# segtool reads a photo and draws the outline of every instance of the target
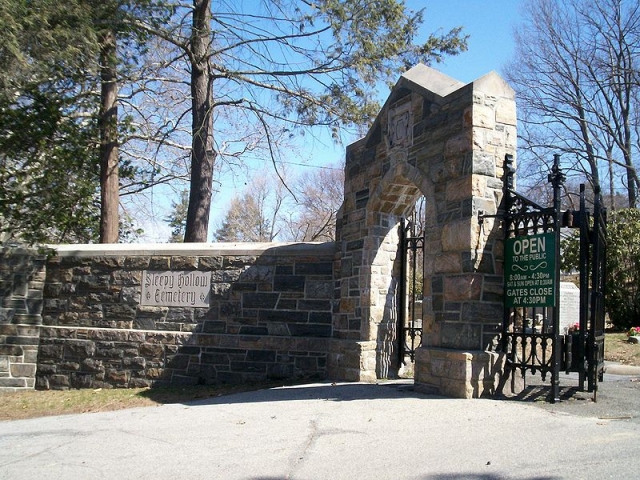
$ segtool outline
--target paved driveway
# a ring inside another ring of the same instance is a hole
[[[0,423],[0,479],[8,479],[301,479],[485,479],[568,479],[639,478],[636,459],[640,458],[640,401],[635,400],[626,414],[606,415],[586,410],[592,407],[590,400],[571,400],[552,407],[531,396],[529,401],[452,399],[415,393],[409,385],[394,382],[386,384],[313,384],[245,393],[191,403],[92,414],[74,415]],[[601,384],[599,408],[606,413],[607,403],[615,399],[615,391],[629,387],[638,400],[639,384],[627,376]]]

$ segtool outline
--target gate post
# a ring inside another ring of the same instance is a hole
[[[464,110],[464,135],[455,138],[459,143],[448,142],[444,152],[445,158],[451,162],[462,151],[469,166],[461,177],[447,179],[444,186],[444,203],[435,205],[440,210],[435,224],[427,222],[425,258],[425,313],[423,323],[423,345],[416,353],[415,380],[417,389],[456,397],[475,398],[520,389],[518,385],[506,385],[509,375],[504,354],[498,353],[504,308],[503,299],[504,245],[499,212],[502,208],[503,193],[504,161],[506,155],[514,156],[516,152],[516,112],[514,91],[497,75],[490,74],[462,88],[457,99]],[[448,213],[454,202],[460,202],[460,215],[456,217]],[[441,251],[432,249],[439,243]]]
[[[553,402],[560,401],[560,384],[559,375],[561,367],[562,345],[560,333],[560,300],[559,296],[560,276],[560,232],[561,200],[561,189],[565,180],[565,176],[560,169],[560,155],[555,154],[552,171],[548,178],[549,182],[553,184],[553,225],[555,237],[555,273],[554,288],[556,303],[553,309],[553,357],[551,387],[551,393]]]

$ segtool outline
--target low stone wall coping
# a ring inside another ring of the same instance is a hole
[[[335,251],[336,246],[335,242],[308,242],[300,243],[294,242],[268,243],[239,243],[183,243],[161,244],[74,244],[50,245],[46,247],[55,251],[58,256],[65,257],[125,256],[168,256],[172,255],[203,256],[215,256],[272,255],[276,256],[286,251],[287,256],[330,255]]]

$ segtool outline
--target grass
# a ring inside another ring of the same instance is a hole
[[[627,341],[628,338],[626,333],[607,333],[605,336],[605,360],[617,362],[626,365],[640,366],[640,344],[632,344]]]
[[[57,390],[41,391],[34,390],[0,393],[0,421],[24,419],[46,416],[85,413],[117,410],[130,408],[159,406],[163,404],[182,403],[200,399],[209,398],[282,385],[282,383],[260,383],[260,384],[225,386],[161,387],[162,388],[108,389]]]
[[[56,391],[23,391],[12,393],[0,393],[0,421],[14,420],[46,416],[106,411],[140,407],[149,407],[172,403],[183,403],[195,400],[272,387],[281,386],[281,383],[265,383],[229,386],[208,386],[123,389],[92,389]],[[628,343],[626,333],[607,333],[605,339],[605,359],[627,365],[640,366],[640,345]]]

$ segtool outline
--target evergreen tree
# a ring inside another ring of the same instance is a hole
[[[92,114],[98,104],[90,92],[95,89],[95,77],[79,67],[95,55],[88,21],[76,2],[70,2],[64,6],[50,1],[28,2],[17,0],[3,0],[0,4],[0,28],[9,33],[0,58],[0,200],[0,239],[30,242],[91,241],[96,239],[99,206],[96,202],[98,189],[97,160],[95,146],[97,135],[97,122]]]
[[[185,229],[189,195],[187,190],[183,190],[181,193],[180,202],[172,202],[172,212],[165,220],[172,229],[171,235],[169,239],[169,243],[180,243],[184,241],[184,235]]]
[[[0,232],[1,238],[28,241],[116,241],[122,226],[118,216],[120,179],[119,150],[121,131],[118,120],[117,104],[118,78],[126,71],[120,59],[116,40],[120,37],[129,53],[126,61],[135,63],[132,53],[144,43],[146,36],[133,28],[135,18],[143,16],[148,24],[157,24],[160,18],[166,19],[168,10],[154,0],[107,0],[100,2],[85,0],[54,1],[2,0],[0,4],[0,28],[7,32],[7,40],[0,49],[0,149]],[[123,177],[137,175],[136,169],[126,168]],[[67,190],[57,186],[66,182]]]
[[[219,242],[268,242],[272,240],[269,234],[271,230],[269,221],[265,218],[258,202],[254,196],[249,193],[245,193],[242,197],[234,197],[231,202],[229,209],[220,227],[216,231],[214,237]]]

